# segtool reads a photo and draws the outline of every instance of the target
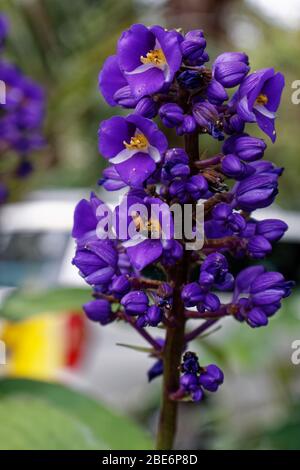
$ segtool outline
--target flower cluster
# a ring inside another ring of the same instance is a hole
[[[245,129],[247,123],[254,123],[275,142],[275,117],[284,84],[284,77],[270,68],[251,72],[248,56],[242,52],[227,52],[220,55],[208,66],[209,57],[206,51],[206,41],[202,30],[193,30],[184,35],[181,31],[135,24],[123,33],[118,42],[116,53],[105,61],[99,76],[99,87],[107,104],[133,110],[126,116],[115,116],[102,122],[99,128],[99,151],[109,164],[99,181],[100,186],[107,191],[123,190],[123,198],[112,211],[94,194],[87,200],[80,201],[75,210],[73,235],[77,243],[74,263],[87,283],[92,286],[94,299],[83,307],[89,319],[104,325],[117,319],[129,323],[150,345],[149,353],[156,361],[148,372],[149,381],[167,371],[169,399],[174,401],[184,399],[201,400],[204,390],[215,392],[223,381],[223,373],[216,365],[200,366],[196,355],[187,350],[191,341],[202,334],[213,324],[228,316],[253,327],[266,326],[269,318],[280,308],[281,300],[290,294],[293,283],[285,280],[280,273],[268,272],[261,266],[249,267],[233,279],[226,255],[261,259],[271,252],[273,244],[283,236],[288,227],[283,221],[275,219],[255,220],[251,213],[272,203],[278,192],[278,180],[283,170],[263,158],[267,147],[264,139],[252,136]],[[177,238],[173,208],[174,203],[183,210],[191,205],[193,230],[198,224],[196,208],[200,199],[203,203],[204,219],[203,247],[188,250],[185,235]],[[200,158],[197,138],[205,133],[222,142],[219,154]],[[170,148],[166,137],[157,122],[168,128],[174,128],[177,134],[185,138],[185,147]],[[223,303],[221,292],[233,291],[231,302]],[[196,329],[185,331],[190,318],[200,322]],[[151,329],[158,326],[160,332],[166,331],[165,338],[152,336]],[[227,90],[235,88],[230,99]]]
[[[7,18],[0,14],[0,81],[1,85],[0,124],[0,158],[8,158],[12,153],[18,156],[16,167],[12,170],[13,176],[21,178],[27,176],[32,170],[32,165],[30,161],[30,156],[32,152],[41,148],[44,144],[42,129],[44,117],[45,99],[43,89],[35,82],[30,78],[24,75],[22,71],[3,57],[3,51],[9,28]],[[0,203],[3,202],[7,195],[7,188],[4,179],[4,175],[0,175]]]
[[[200,366],[197,355],[194,353],[189,351],[184,354],[181,366],[180,389],[174,394],[173,398],[178,399],[185,399],[187,398],[197,402],[203,399],[205,389],[210,392],[216,392],[224,380],[224,376],[220,368],[213,364],[208,365],[204,367]]]

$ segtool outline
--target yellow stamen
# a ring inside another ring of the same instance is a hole
[[[147,148],[149,144],[147,138],[142,134],[136,134],[136,135],[132,137],[129,143],[128,143],[125,141],[123,141],[124,146],[128,149],[131,150],[143,150]]]
[[[156,219],[143,220],[140,214],[136,213],[132,215],[133,221],[137,230],[140,232],[150,235],[155,233],[156,234],[160,234],[161,232],[161,227],[159,221]]]
[[[158,67],[166,64],[166,59],[162,49],[153,49],[155,50],[150,50],[146,55],[146,57],[142,56],[141,55],[140,59],[143,64],[152,64]]]
[[[268,102],[268,98],[265,94],[261,94],[256,98],[255,103],[259,105],[266,105]]]

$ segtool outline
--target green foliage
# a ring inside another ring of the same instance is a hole
[[[120,416],[94,400],[60,385],[34,381],[32,380],[0,380],[0,420],[2,424],[0,428],[0,449],[12,449],[16,450],[23,449],[62,449],[67,450],[84,449],[152,449],[151,439],[135,424],[127,418]]]

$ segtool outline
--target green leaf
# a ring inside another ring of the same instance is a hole
[[[145,432],[129,419],[121,416],[107,408],[102,404],[84,395],[57,384],[19,379],[5,379],[0,381],[0,449],[130,449],[152,449],[152,444]]]
[[[80,311],[82,304],[90,300],[91,300],[91,291],[87,289],[75,288],[57,288],[48,290],[36,292],[18,291],[14,291],[11,295],[7,297],[0,309],[0,317],[8,320],[15,321],[23,320],[34,315],[45,313],[62,313],[74,310]]]

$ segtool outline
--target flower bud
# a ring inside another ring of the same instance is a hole
[[[205,195],[208,189],[208,184],[206,179],[201,175],[195,175],[190,178],[186,184],[186,189],[187,191],[195,201],[199,199]]]
[[[181,43],[181,49],[183,57],[186,60],[192,65],[201,65],[208,60],[209,60],[208,56],[204,51],[206,45],[206,41],[203,34],[203,30],[192,30],[185,35],[184,39]]]
[[[181,107],[174,103],[168,103],[160,107],[159,111],[159,115],[164,125],[169,128],[172,128],[176,126],[181,124],[183,121],[184,116],[183,115],[183,111]]]
[[[224,379],[224,375],[221,369],[215,365],[214,364],[210,364],[204,368],[204,373],[203,371],[200,375],[199,382],[201,386],[202,386],[207,390],[211,392],[213,392],[217,391],[218,387],[223,383]]]
[[[155,117],[157,113],[158,107],[155,101],[150,97],[147,96],[140,99],[135,108],[135,113],[140,115],[149,119],[151,119]]]
[[[263,258],[269,253],[272,251],[272,246],[268,240],[263,236],[259,235],[250,238],[248,242],[248,251],[251,257],[258,259]]]
[[[183,121],[178,127],[177,125],[176,131],[177,135],[181,136],[181,135],[185,134],[189,134],[194,132],[197,126],[197,124],[195,120],[192,115],[186,114],[188,115],[184,115]]]
[[[127,294],[123,297],[121,301],[121,305],[123,305],[127,314],[130,315],[140,315],[144,314],[148,307],[148,298],[146,294],[142,291],[139,291],[135,290],[137,291],[132,291]]]
[[[105,325],[111,322],[115,319],[115,315],[111,312],[111,304],[107,300],[103,299],[96,299],[98,300],[93,300],[83,305],[83,308],[88,318],[93,321],[98,322],[102,325]]]
[[[222,104],[222,103],[228,99],[228,95],[225,89],[221,83],[216,80],[212,79],[209,84],[206,91],[208,100],[213,104],[218,105]]]
[[[268,318],[267,316],[262,309],[258,308],[255,308],[251,309],[247,316],[246,322],[253,328],[261,327],[262,326],[266,326],[268,323]]]
[[[197,282],[193,282],[183,287],[181,294],[182,299],[186,307],[191,307],[196,306],[199,302],[203,300],[204,296],[204,295],[200,286]]]
[[[124,274],[119,276],[115,277],[112,283],[111,288],[112,293],[119,297],[121,297],[125,295],[130,290],[131,286],[130,282],[127,275]]]
[[[223,150],[224,154],[233,153],[243,160],[247,162],[252,162],[260,159],[263,157],[266,146],[265,142],[261,139],[255,137],[249,136],[247,134],[239,136],[232,136],[226,140],[223,146]]]
[[[268,240],[272,242],[278,241],[278,240],[282,238],[283,235],[288,228],[288,225],[284,222],[278,219],[265,219],[265,220],[257,222],[256,227],[256,234],[258,235],[262,235]]]
[[[249,176],[254,173],[255,173],[255,169],[241,161],[236,155],[232,154],[227,154],[222,160],[222,170],[227,177],[233,178],[237,180],[241,180]]]
[[[218,56],[213,65],[213,70],[214,78],[219,82],[226,88],[230,88],[240,84],[243,79],[250,69],[248,65],[248,58],[246,54],[239,52],[228,53],[224,53]]]

